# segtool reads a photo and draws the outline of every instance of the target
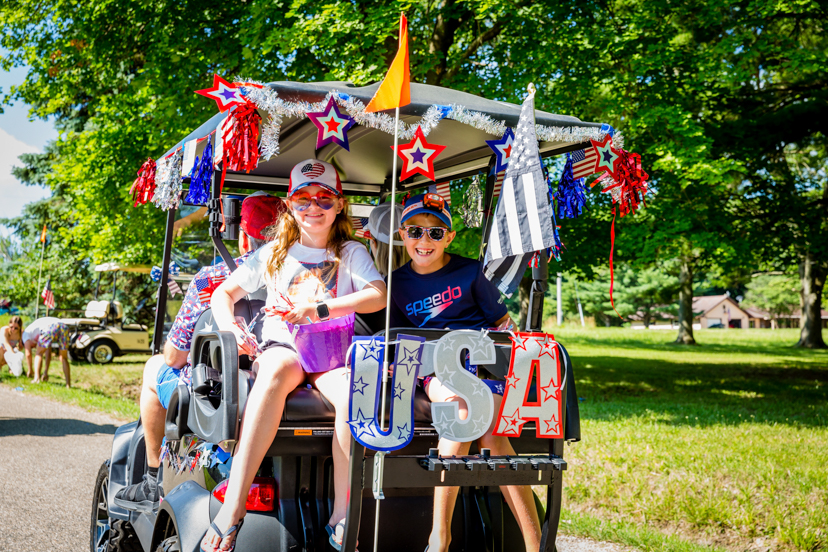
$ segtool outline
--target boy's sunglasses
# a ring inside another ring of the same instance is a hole
[[[445,236],[448,229],[444,227],[426,227],[411,225],[403,226],[403,228],[406,232],[409,239],[418,240],[422,238],[426,232],[430,240],[437,242],[442,241]]]
[[[313,196],[306,192],[300,191],[295,193],[289,198],[295,209],[299,211],[304,211],[308,209],[313,201],[323,210],[329,210],[335,205],[337,197],[329,192],[321,191]]]

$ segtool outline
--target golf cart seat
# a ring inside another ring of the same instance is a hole
[[[93,300],[88,303],[86,307],[85,314],[85,318],[98,319],[102,320],[108,318],[110,311],[110,302],[103,300]]]

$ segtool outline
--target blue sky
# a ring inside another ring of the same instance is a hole
[[[39,120],[29,120],[29,106],[19,101],[10,106],[3,106],[4,111],[0,116],[0,198],[0,218],[17,217],[26,203],[48,196],[49,192],[43,188],[23,186],[11,174],[12,166],[21,164],[17,158],[20,154],[42,151],[47,142],[56,138],[58,134],[51,122]],[[0,71],[0,88],[3,96],[9,93],[11,86],[19,84],[24,80],[27,68],[16,68],[11,71]],[[0,232],[7,233],[0,226]]]

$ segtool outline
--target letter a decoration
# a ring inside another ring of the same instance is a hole
[[[423,344],[426,338],[399,334],[392,383],[393,394],[389,418],[389,430],[382,431],[377,422],[380,397],[384,348],[383,338],[355,337],[351,360],[351,387],[349,411],[349,425],[355,440],[367,448],[378,451],[393,451],[406,446],[412,440],[414,429],[414,391],[422,358]]]
[[[542,333],[517,333],[513,339],[510,367],[506,380],[506,387],[494,434],[498,436],[516,437],[521,434],[523,424],[529,421],[536,421],[536,436],[544,438],[559,438],[563,436],[562,417],[562,382],[559,350],[553,336]],[[529,401],[529,392],[533,380],[536,384],[537,401]]]

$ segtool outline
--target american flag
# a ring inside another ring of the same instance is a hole
[[[488,240],[484,263],[484,274],[507,296],[511,296],[517,288],[533,252],[556,246],[552,221],[553,214],[548,195],[548,189],[539,154],[534,115],[534,94],[530,94],[523,103],[513,147]]]
[[[200,302],[206,304],[210,303],[212,294],[215,290],[227,277],[223,275],[196,279],[194,283],[198,292],[198,297]]]
[[[56,305],[51,287],[51,278],[49,278],[42,292],[41,296],[44,301],[44,305],[49,309],[54,309]]]
[[[184,295],[181,289],[174,279],[170,276],[167,283],[169,289],[173,297],[178,293]]]
[[[367,230],[365,228],[368,222],[368,217],[351,217],[352,222],[355,232],[355,236],[359,238],[365,238]]]
[[[443,183],[430,185],[429,188],[429,193],[435,193],[439,195],[451,206],[451,199],[450,186],[448,182]]]
[[[506,170],[501,172],[497,174],[494,187],[493,194],[493,198],[498,198],[500,195]]]
[[[597,172],[598,153],[596,151],[594,147],[590,146],[588,149],[572,152],[573,170],[573,178],[577,179],[585,177]]]

